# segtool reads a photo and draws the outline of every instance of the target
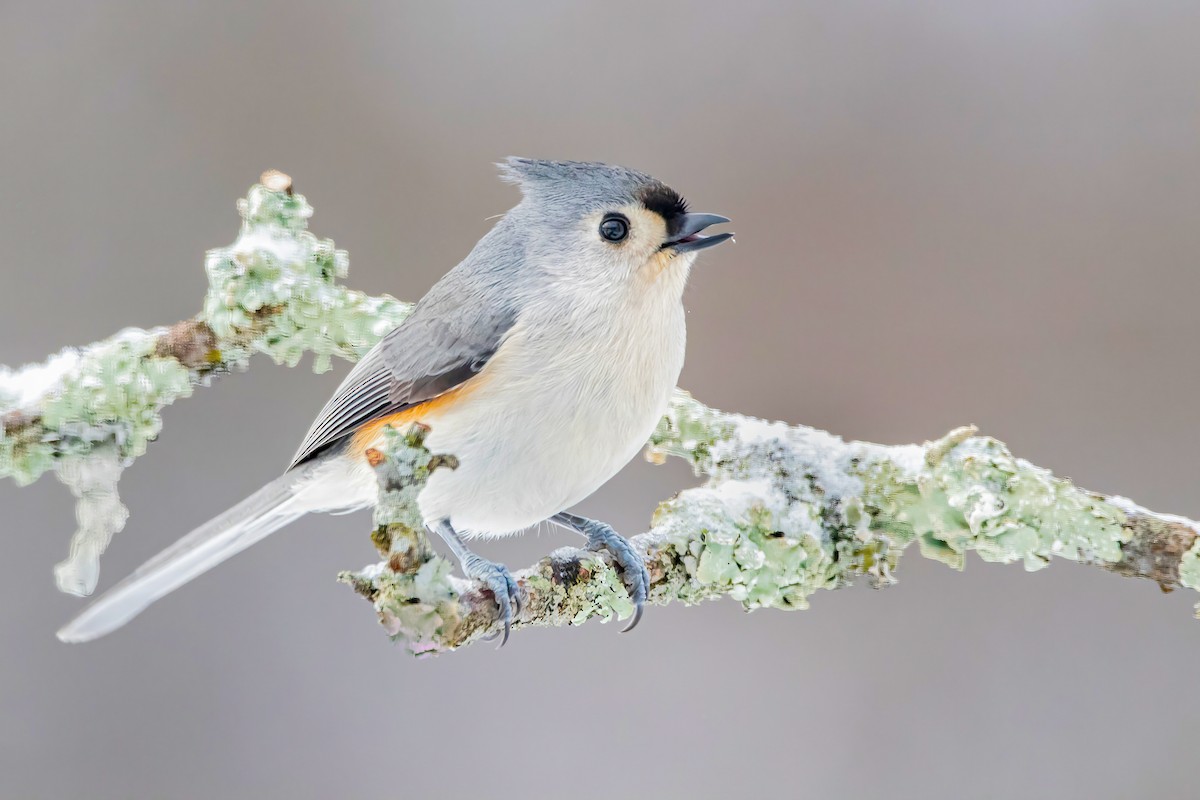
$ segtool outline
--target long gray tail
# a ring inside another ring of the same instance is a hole
[[[308,470],[302,467],[281,476],[236,505],[197,528],[145,563],[129,576],[103,595],[71,622],[58,631],[57,636],[62,642],[84,642],[101,637],[124,625],[154,602],[306,513],[296,489]]]

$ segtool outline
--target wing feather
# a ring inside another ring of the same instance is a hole
[[[294,468],[348,437],[365,424],[434,398],[460,384],[479,372],[496,351],[515,322],[515,315],[500,307],[485,314],[486,309],[457,307],[440,311],[419,305],[412,315],[382,339],[350,372],[320,413],[302,442],[289,467]]]

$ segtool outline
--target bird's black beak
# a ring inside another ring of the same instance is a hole
[[[710,236],[703,236],[700,232],[713,225],[731,222],[729,218],[717,214],[697,213],[684,213],[676,216],[671,222],[668,241],[663,245],[662,249],[672,248],[676,253],[692,252],[711,247],[733,238],[733,233],[722,233]]]

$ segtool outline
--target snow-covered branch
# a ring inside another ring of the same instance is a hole
[[[1003,444],[966,426],[924,445],[885,446],[844,440],[819,430],[714,411],[679,391],[647,449],[652,461],[671,455],[688,460],[707,481],[660,504],[648,532],[632,538],[651,575],[650,603],[694,602],[727,595],[750,608],[803,609],[815,590],[841,588],[863,575],[877,588],[891,585],[901,552],[914,541],[922,554],[961,570],[968,550],[991,562],[1022,562],[1027,570],[1043,569],[1054,556],[1097,565],[1124,575],[1152,579],[1166,589],[1200,586],[1196,522],[1143,509],[1125,498],[1096,495],[1012,455]],[[379,506],[375,540],[385,560],[340,577],[373,603],[384,627],[419,655],[451,650],[497,633],[496,607],[487,589],[451,575],[449,561],[433,555],[417,524],[388,524],[405,504],[398,499]],[[592,617],[625,618],[634,610],[609,555],[565,547],[515,575],[525,598],[515,627],[579,624]],[[383,497],[413,496],[428,473],[430,454],[422,449],[420,433],[394,437],[390,455],[379,464]]]
[[[660,504],[648,532],[633,538],[651,570],[651,603],[694,602],[727,594],[747,607],[804,608],[815,590],[840,588],[861,575],[879,587],[893,583],[899,555],[913,541],[924,555],[961,569],[968,550],[989,561],[1022,562],[1028,570],[1043,568],[1054,555],[1157,581],[1163,588],[1200,588],[1200,558],[1196,522],[1143,509],[1125,498],[1096,495],[1010,454],[1004,444],[963,427],[924,445],[887,446],[845,441],[826,432],[715,411],[679,391],[646,450],[653,460],[682,457],[707,481]],[[354,359],[403,318],[410,306],[389,297],[372,298],[338,285],[347,268],[346,254],[306,232],[311,209],[280,173],[267,173],[239,205],[244,224],[235,244],[208,253],[209,289],[200,315],[168,328],[125,331],[104,342],[62,352],[44,364],[0,371],[0,474],[26,484],[51,468],[78,498],[79,530],[57,575],[61,589],[86,595],[95,587],[99,555],[126,518],[115,489],[122,470],[159,433],[161,408],[219,374],[246,367],[251,353],[262,352],[291,367],[309,350],[321,372],[334,354]],[[412,502],[431,470],[456,466],[452,454],[429,454],[419,429],[393,432],[384,451],[371,454],[381,485],[373,540],[384,560],[340,577],[372,602],[385,628],[420,654],[450,650],[495,633],[495,603],[482,586],[451,574],[451,564],[431,550]],[[633,610],[620,577],[606,554],[564,548],[517,575],[525,600],[516,626],[578,624],[592,617],[627,617]]]
[[[94,590],[99,574],[99,558],[113,534],[122,529],[127,513],[116,494],[117,481],[124,466],[143,453],[162,428],[161,410],[219,375],[247,367],[251,353],[265,353],[277,363],[295,366],[306,352],[313,352],[315,372],[328,370],[332,355],[355,359],[404,318],[410,306],[387,296],[373,297],[344,288],[336,282],[347,275],[348,257],[329,240],[319,240],[306,230],[312,210],[303,197],[292,192],[289,176],[270,170],[237,206],[244,222],[234,244],[208,251],[204,265],[210,282],[201,311],[195,318],[151,330],[129,328],[106,340],[81,348],[66,348],[43,363],[12,370],[0,366],[0,478],[10,477],[23,486],[52,469],[77,497],[78,529],[72,540],[68,559],[55,567],[59,590],[85,596]]]

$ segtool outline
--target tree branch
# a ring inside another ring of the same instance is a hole
[[[687,459],[706,482],[659,505],[650,530],[632,539],[651,575],[650,603],[692,602],[728,595],[750,608],[803,609],[815,590],[842,588],[864,574],[876,588],[891,585],[901,551],[915,541],[922,554],[961,570],[968,550],[994,563],[1022,562],[1029,571],[1043,568],[1053,556],[1094,564],[1124,575],[1152,579],[1168,590],[1181,586],[1200,588],[1196,524],[1183,518],[1152,513],[1126,499],[1089,493],[1011,454],[1003,444],[963,427],[924,445],[885,446],[844,440],[812,428],[773,423],[713,410],[678,392],[648,447],[654,461],[669,455]],[[394,514],[416,493],[430,471],[420,432],[392,439],[397,445],[378,462],[382,498],[374,539],[385,560],[340,578],[372,602],[386,630],[420,655],[452,650],[497,632],[496,606],[488,589],[450,574],[450,562],[432,554],[417,519],[393,526]],[[525,600],[514,627],[580,624],[590,618],[627,618],[633,608],[609,555],[565,547],[516,575]]]
[[[632,539],[650,567],[652,603],[695,602],[727,594],[747,607],[805,608],[813,591],[843,587],[860,575],[880,587],[892,584],[900,553],[914,541],[923,555],[961,569],[968,550],[991,562],[1022,562],[1028,570],[1041,569],[1053,555],[1156,581],[1165,589],[1200,588],[1200,558],[1196,522],[1143,509],[1125,498],[1089,493],[1009,453],[1004,444],[963,427],[924,445],[885,446],[844,440],[822,431],[715,411],[678,392],[647,448],[650,459],[685,458],[707,481],[659,505],[649,531]],[[114,492],[122,470],[159,432],[161,408],[217,375],[244,368],[255,351],[292,366],[311,350],[317,372],[328,367],[331,355],[356,358],[403,318],[410,307],[389,297],[373,298],[337,285],[348,269],[345,253],[306,232],[311,209],[283,174],[269,172],[239,205],[244,225],[234,245],[209,252],[205,265],[211,282],[201,315],[168,328],[128,331],[80,350],[67,349],[44,364],[0,372],[0,474],[26,484],[52,467],[78,497],[80,528],[72,543],[72,558],[58,569],[59,588],[84,594],[94,588],[98,556],[126,513]],[[414,503],[431,470],[456,466],[452,455],[426,451],[422,428],[390,433],[383,451],[370,453],[381,484],[373,539],[384,560],[340,577],[372,602],[386,630],[420,655],[450,650],[496,633],[496,604],[483,586],[452,575],[450,562],[433,554]],[[564,548],[516,575],[526,599],[515,626],[579,624],[592,617],[627,618],[633,607],[608,554]]]
[[[347,254],[306,231],[312,210],[303,197],[292,192],[290,177],[272,169],[237,205],[244,222],[234,244],[208,251],[204,264],[210,281],[200,315],[173,325],[148,330],[129,328],[104,341],[81,348],[67,348],[43,363],[13,371],[0,366],[0,478],[10,477],[23,486],[52,469],[78,498],[78,529],[72,540],[68,559],[55,567],[56,581],[61,591],[87,596],[94,590],[99,574],[99,558],[112,535],[122,528],[127,514],[115,491],[122,468],[142,454],[161,429],[161,410],[219,375],[247,368],[251,353],[265,353],[277,363],[295,366],[306,352],[313,352],[315,372],[328,370],[332,355],[355,359],[406,316],[411,306],[387,296],[373,297],[338,285],[349,269]],[[104,464],[100,472],[83,466]]]

